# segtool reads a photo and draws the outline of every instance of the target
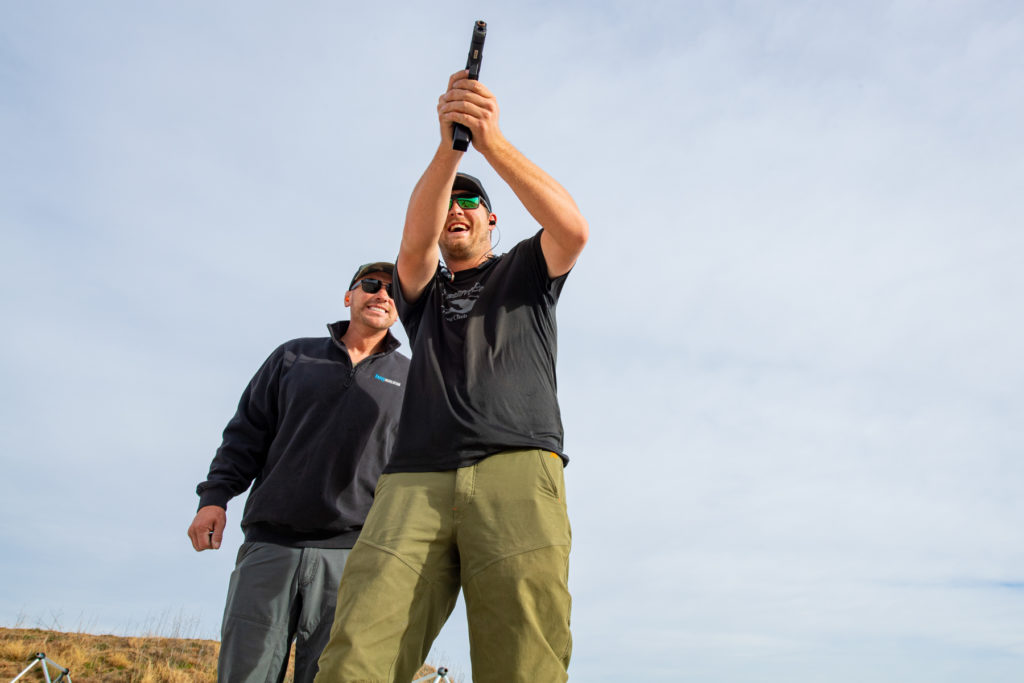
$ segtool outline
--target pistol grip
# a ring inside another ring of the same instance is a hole
[[[453,149],[459,151],[467,151],[470,142],[472,138],[471,131],[464,125],[456,123],[454,124],[453,137]]]

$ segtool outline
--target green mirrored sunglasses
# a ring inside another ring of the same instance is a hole
[[[457,203],[461,209],[465,210],[478,208],[482,202],[482,197],[478,196],[454,196],[450,198],[448,209],[452,208],[453,204]]]

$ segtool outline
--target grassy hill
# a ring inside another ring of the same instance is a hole
[[[61,632],[36,629],[0,629],[0,683],[10,681],[32,662],[36,653],[41,652],[61,666],[69,669],[73,683],[184,683],[215,681],[219,642],[209,640],[157,637],[130,637]],[[46,680],[37,664],[19,683],[33,683]],[[416,679],[433,673],[435,668],[425,665],[417,674]],[[56,679],[58,672],[50,666],[50,679]],[[293,681],[290,668],[285,682]]]

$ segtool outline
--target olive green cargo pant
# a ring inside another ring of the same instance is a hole
[[[331,638],[320,659],[317,683],[409,683],[428,654],[432,643],[454,607],[460,586],[465,595],[474,683],[555,683],[566,680],[571,651],[570,598],[567,585],[570,536],[561,459],[548,451],[530,450],[498,453],[473,466],[450,471],[388,474],[380,477],[373,507],[344,569]]]

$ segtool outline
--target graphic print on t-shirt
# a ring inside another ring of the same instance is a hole
[[[479,282],[474,284],[468,289],[463,289],[452,291],[443,291],[443,298],[442,311],[446,321],[451,322],[467,318],[474,305],[484,290],[484,286]]]

